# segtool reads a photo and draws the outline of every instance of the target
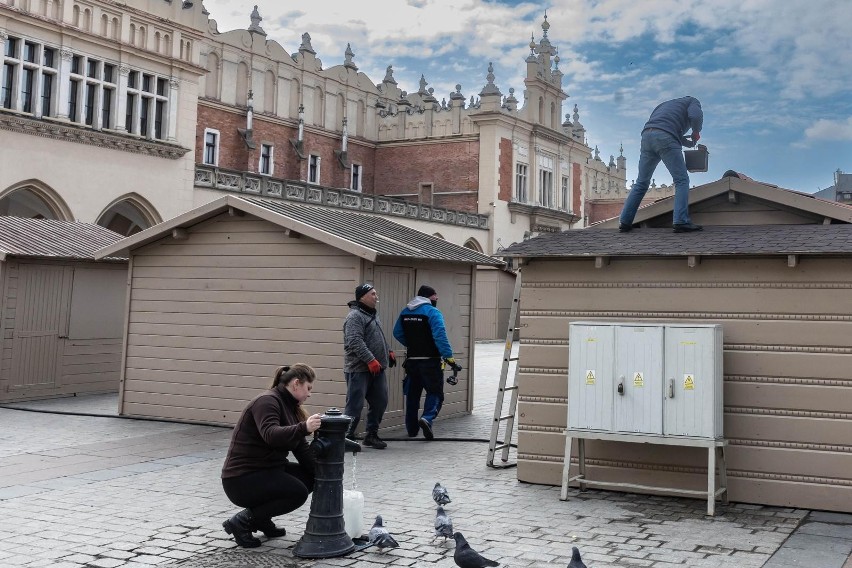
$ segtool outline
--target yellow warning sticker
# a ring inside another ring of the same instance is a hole
[[[594,337],[590,337],[585,340],[588,342],[596,342],[597,340],[598,339]]]
[[[683,386],[684,390],[690,390],[690,391],[695,389],[695,380],[694,375],[690,374],[685,374],[684,377]]]
[[[633,377],[633,381],[634,387],[636,387],[640,388],[644,387],[644,376],[642,372],[636,372]]]
[[[587,370],[586,377],[586,384],[589,385],[594,385],[596,381],[595,378],[595,371],[593,370]]]

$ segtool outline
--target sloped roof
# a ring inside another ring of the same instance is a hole
[[[730,191],[738,192],[787,207],[842,223],[852,223],[852,206],[819,198],[814,195],[787,189],[753,180],[734,177],[724,177],[719,180],[690,189],[689,194],[690,207]],[[633,223],[641,223],[657,217],[665,217],[670,226],[674,202],[673,195],[655,201],[639,208]],[[618,216],[589,226],[589,228],[607,228],[618,227]]]
[[[379,257],[404,258],[483,265],[501,266],[504,262],[473,250],[450,243],[441,239],[381,217],[332,208],[326,208],[278,200],[253,197],[227,195],[172,219],[159,224],[101,250],[96,254],[96,258],[134,249],[162,238],[174,229],[187,228],[231,209],[250,214],[371,261],[376,261]]]
[[[500,252],[502,256],[528,258],[562,257],[691,256],[749,256],[805,254],[824,255],[852,255],[852,224],[833,224],[829,225],[809,224],[798,225],[709,226],[697,233],[673,233],[670,228],[639,228],[623,234],[616,229],[572,230],[556,234],[543,235],[521,243],[514,244]]]
[[[54,220],[24,218],[7,216],[0,216],[0,262],[8,256],[46,258],[87,259],[94,260],[94,253],[121,240],[123,236],[110,230],[95,224]]]

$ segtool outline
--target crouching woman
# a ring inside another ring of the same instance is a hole
[[[244,509],[223,523],[224,530],[233,536],[239,546],[251,548],[259,546],[262,542],[251,534],[260,530],[269,538],[283,536],[286,530],[275,526],[272,518],[295,510],[304,504],[313,488],[315,461],[305,437],[321,426],[321,414],[308,417],[301,405],[311,396],[315,374],[311,367],[303,364],[278,367],[270,389],[255,397],[242,412],[235,427],[221,476],[225,494],[232,503]],[[298,463],[287,461],[289,452],[294,455]]]

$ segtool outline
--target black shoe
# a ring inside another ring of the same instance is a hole
[[[353,433],[347,433],[345,436],[345,438],[353,442],[358,442],[356,435]]]
[[[267,519],[261,520],[255,519],[253,525],[254,531],[260,531],[268,538],[272,538],[281,537],[286,535],[286,529],[277,527],[271,519]]]
[[[365,437],[363,445],[377,449],[384,449],[387,447],[387,443],[380,439],[377,433],[369,432]]]
[[[260,547],[261,541],[253,536],[252,532],[254,528],[254,520],[251,513],[248,509],[245,509],[223,523],[223,527],[227,534],[232,534],[237,544],[242,547],[249,548]]]
[[[419,418],[419,424],[423,432],[424,438],[428,440],[433,440],[434,436],[431,424],[424,418]]]
[[[701,225],[697,225],[690,222],[691,223],[677,224],[673,224],[673,232],[677,233],[694,232],[703,230],[703,227]]]
[[[631,231],[633,229],[633,225],[632,224],[628,224],[620,223],[619,226],[619,232],[623,232],[622,233]]]

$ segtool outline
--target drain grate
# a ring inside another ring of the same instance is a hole
[[[280,554],[265,552],[248,552],[237,550],[227,550],[197,557],[165,566],[177,568],[244,568],[248,567],[257,568],[297,568],[308,565],[298,560]]]

